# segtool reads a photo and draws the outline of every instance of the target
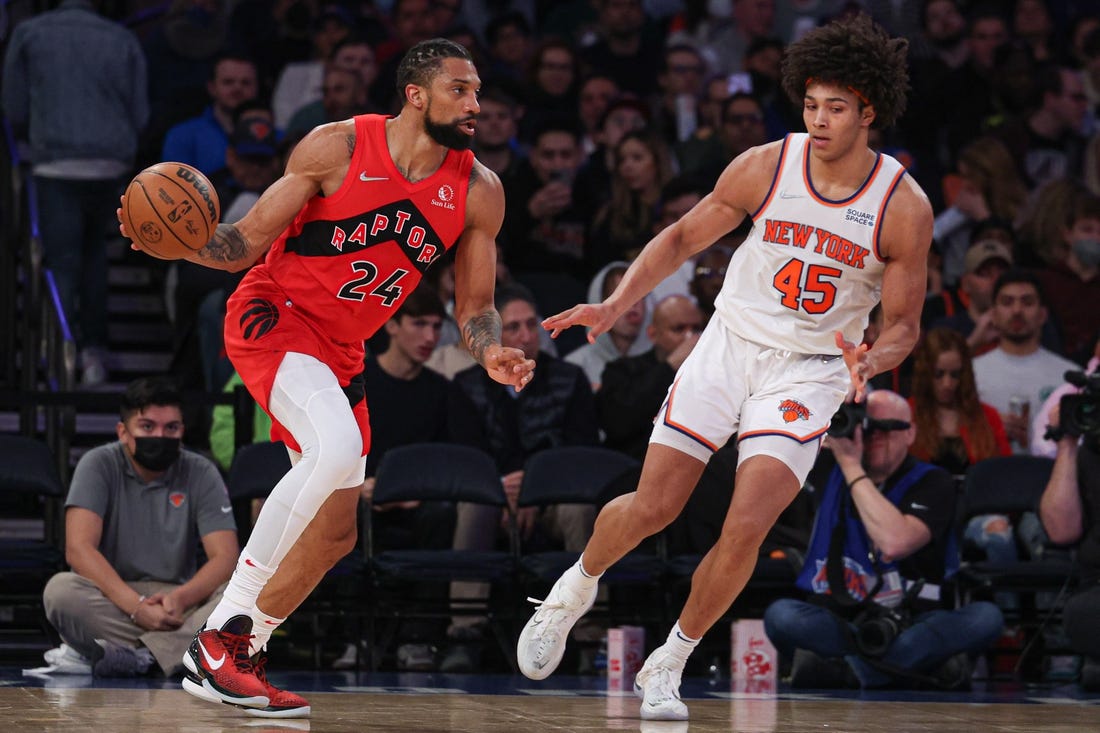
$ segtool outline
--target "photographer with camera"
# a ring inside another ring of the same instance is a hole
[[[991,645],[1001,633],[1004,619],[996,605],[980,601],[952,611],[944,607],[939,584],[959,564],[952,526],[956,489],[951,474],[908,454],[915,437],[910,406],[899,394],[879,389],[868,396],[865,405],[846,403],[834,418],[823,446],[831,451],[832,461],[823,453],[811,475],[818,507],[806,561],[795,584],[810,594],[806,600],[782,599],[770,605],[764,616],[766,632],[782,656],[794,659],[791,684],[796,687],[842,686],[849,670],[864,688],[920,683],[943,686],[964,686],[970,682],[965,665],[944,664],[957,655],[975,653]]]
[[[1067,372],[1067,381],[1083,389],[1078,393],[1064,395],[1057,407],[1052,410],[1048,434],[1057,441],[1057,453],[1052,474],[1040,500],[1039,515],[1051,542],[1062,545],[1076,543],[1080,577],[1076,592],[1066,602],[1063,612],[1063,624],[1072,648],[1085,657],[1081,680],[1082,687],[1088,691],[1100,691],[1100,637],[1095,633],[1100,620],[1100,374],[1094,372],[1088,376],[1081,372]]]

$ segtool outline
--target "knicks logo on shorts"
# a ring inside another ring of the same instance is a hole
[[[279,318],[278,308],[272,302],[254,297],[248,303],[248,308],[240,318],[240,325],[244,339],[248,340],[261,338],[269,332],[277,325]]]
[[[805,405],[796,400],[788,398],[783,400],[779,405],[778,409],[782,414],[784,422],[791,423],[799,419],[804,420],[808,420],[812,413]]]

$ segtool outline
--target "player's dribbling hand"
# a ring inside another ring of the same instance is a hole
[[[527,358],[522,350],[495,344],[486,349],[484,356],[484,367],[491,378],[500,383],[513,386],[517,391],[521,391],[533,378],[533,371],[535,367],[535,361]]]
[[[542,326],[545,330],[551,331],[551,338],[557,338],[560,333],[573,326],[582,325],[590,328],[587,338],[590,343],[594,343],[597,338],[611,328],[618,316],[608,305],[602,304],[580,304],[554,316],[543,319]]]
[[[875,374],[868,351],[869,347],[865,344],[856,345],[844,338],[841,332],[837,331],[834,336],[837,347],[841,349],[845,363],[849,369],[854,390],[854,401],[861,402],[864,398],[868,380]]]

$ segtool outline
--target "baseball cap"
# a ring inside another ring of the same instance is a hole
[[[1003,261],[1010,267],[1014,262],[1011,251],[1008,246],[998,240],[986,239],[977,242],[970,246],[965,255],[964,266],[966,273],[972,273],[978,270],[982,265],[991,260],[998,259]]]
[[[277,139],[273,122],[264,115],[243,115],[236,125],[230,138],[230,143],[235,153],[242,156],[273,157],[277,154]]]

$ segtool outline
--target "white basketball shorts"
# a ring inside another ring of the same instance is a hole
[[[675,448],[704,462],[736,432],[738,436],[739,464],[754,455],[770,455],[786,464],[803,484],[820,450],[821,439],[850,388],[850,374],[841,356],[799,354],[755,344],[733,333],[717,315],[711,319],[695,348],[683,363],[656,418],[650,441]]]

